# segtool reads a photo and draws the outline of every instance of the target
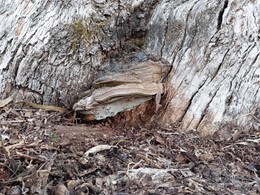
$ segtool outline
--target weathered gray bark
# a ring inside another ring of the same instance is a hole
[[[173,92],[170,104],[166,110],[164,120],[172,122],[180,122],[182,129],[198,129],[206,134],[218,129],[223,125],[230,128],[248,129],[252,127],[259,129],[259,114],[260,93],[259,89],[260,73],[260,59],[259,55],[260,49],[260,16],[259,12],[260,6],[260,1],[225,1],[191,0],[184,3],[181,1],[170,1],[162,3],[157,7],[150,21],[150,24],[147,45],[147,49],[149,53],[160,55],[170,61],[173,67],[171,85]]]
[[[143,61],[164,59],[170,62],[172,68],[165,91],[167,91],[167,98],[164,97],[164,106],[161,110],[162,114],[162,124],[169,126],[176,126],[184,130],[197,129],[206,135],[224,127],[243,129],[255,128],[259,129],[259,108],[260,96],[259,87],[260,77],[259,58],[260,45],[259,40],[260,26],[260,1],[202,0],[177,1],[135,0],[114,1],[110,0],[88,0],[84,1],[70,0],[64,1],[52,0],[1,0],[0,5],[0,98],[6,98],[15,90],[19,91],[17,99],[24,99],[40,103],[72,107],[82,96],[97,78],[104,76],[109,72],[120,72],[124,64],[134,66]]]
[[[83,91],[89,88],[96,74],[103,69],[109,66],[109,57],[118,54],[125,47],[130,50],[142,43],[143,35],[143,29],[138,25],[142,25],[141,21],[132,9],[131,2],[109,1],[100,0],[92,1],[91,0],[81,1],[74,0],[64,1],[38,0],[34,1],[24,0],[8,1],[1,1],[0,14],[0,20],[1,24],[0,33],[0,90],[1,98],[8,96],[13,89],[18,88],[24,97],[44,103],[64,105],[68,107],[72,106],[76,98]],[[144,18],[149,12],[146,7],[143,16]],[[125,25],[128,20],[129,24]],[[126,41],[131,38],[130,42]]]

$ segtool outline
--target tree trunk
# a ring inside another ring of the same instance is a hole
[[[147,45],[147,49],[149,53],[157,54],[169,60],[173,67],[171,82],[173,95],[164,116],[165,122],[180,122],[182,129],[197,129],[206,134],[224,127],[230,128],[248,129],[252,127],[259,130],[259,113],[260,93],[259,89],[260,73],[260,59],[259,55],[260,49],[259,35],[260,25],[260,17],[259,13],[260,5],[260,1],[206,1],[208,0],[198,1],[194,0],[183,3],[174,1],[162,3],[155,10],[150,22]]]
[[[259,111],[260,93],[259,89],[260,75],[259,42],[260,34],[260,1],[202,0],[177,1],[137,0],[114,1],[96,0],[79,1],[75,0],[62,1],[58,0],[1,0],[0,5],[0,98],[4,99],[17,90],[16,100],[25,100],[44,104],[57,105],[87,112],[93,112],[96,118],[101,119],[138,105],[155,97],[157,107],[163,94],[163,106],[159,108],[161,125],[187,130],[195,129],[204,134],[212,133],[220,129],[259,129],[260,122]],[[142,70],[150,70],[145,73],[147,79],[141,79],[140,64],[146,64]],[[103,98],[98,102],[92,100],[105,91],[108,98]],[[100,114],[105,109],[111,109],[111,101],[116,110]],[[129,75],[130,71],[140,79],[137,81]],[[171,70],[164,68],[168,61],[171,66]],[[98,81],[103,80],[106,85],[97,85]],[[130,90],[118,93],[122,88]],[[116,80],[106,75],[115,75]],[[143,90],[150,86],[151,90]],[[160,75],[157,70],[162,70]],[[159,69],[152,69],[159,66]]]

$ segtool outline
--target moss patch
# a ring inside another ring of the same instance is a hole
[[[79,19],[77,20],[68,26],[71,44],[72,49],[74,52],[78,50],[80,45],[82,45],[86,46],[93,40],[94,36],[96,36],[102,27],[103,27],[107,24],[105,22],[97,24],[85,21],[83,19]]]

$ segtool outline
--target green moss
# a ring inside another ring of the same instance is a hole
[[[68,30],[69,28],[69,33],[70,37],[69,38],[71,42],[71,46],[73,51],[77,51],[80,45],[84,45],[87,46],[93,38],[93,37],[97,35],[101,28],[105,26],[106,25],[105,21],[104,23],[97,23],[99,24],[91,23],[83,20],[83,19],[79,19],[69,25]]]
[[[95,33],[94,30],[89,30],[86,26],[83,20],[81,19],[80,19],[69,25],[69,33],[70,37],[69,38],[71,42],[71,46],[73,51],[75,51],[79,48],[80,44],[82,44],[87,45],[89,40],[90,40]]]

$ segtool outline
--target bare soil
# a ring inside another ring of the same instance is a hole
[[[1,136],[0,149],[0,194],[10,194],[14,195],[25,194],[101,194],[108,195],[112,194],[121,195],[135,194],[141,195],[184,194],[260,194],[260,131],[239,132],[235,130],[225,131],[220,131],[212,136],[202,137],[195,131],[187,133],[181,133],[174,129],[168,129],[154,128],[150,129],[140,128],[116,128],[105,122],[94,124],[77,124],[73,118],[62,115],[58,113],[32,109],[17,109],[9,107],[3,107],[0,112],[0,132]]]

